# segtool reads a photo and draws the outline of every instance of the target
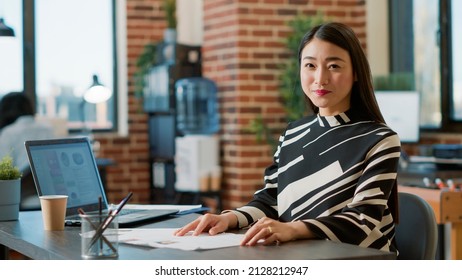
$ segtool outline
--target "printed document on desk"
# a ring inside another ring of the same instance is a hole
[[[208,210],[208,208],[204,207],[200,204],[196,205],[186,205],[166,204],[128,204],[123,208],[128,209],[132,209],[153,210],[178,210],[178,214],[196,213]]]
[[[207,233],[203,233],[197,236],[193,236],[192,232],[184,236],[174,236],[173,234],[176,229],[170,228],[150,229],[135,228],[131,229],[119,229],[119,242],[133,245],[137,245],[158,248],[166,248],[186,250],[190,251],[193,250],[204,250],[222,248],[235,246],[239,246],[244,234],[223,233],[212,236]]]

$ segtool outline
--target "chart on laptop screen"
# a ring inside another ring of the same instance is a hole
[[[40,188],[43,195],[50,194],[64,194],[68,195],[68,207],[72,207],[92,203],[96,201],[101,194],[102,196],[98,173],[91,152],[85,143],[61,144],[39,146],[32,146],[30,150],[33,168],[35,168],[38,183],[40,184]]]

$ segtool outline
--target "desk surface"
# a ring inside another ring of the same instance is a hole
[[[336,243],[326,240],[300,240],[281,244],[277,246],[258,246],[254,247],[238,246],[213,250],[195,251],[186,251],[171,249],[157,249],[123,244],[119,244],[119,259],[130,259],[134,260],[153,259],[169,260],[176,259],[188,259],[192,260],[207,259],[222,260],[233,259],[240,260],[251,259],[255,260],[270,259],[316,260],[327,259],[396,259],[395,253],[388,253],[373,249],[363,248],[350,244]],[[81,259],[80,253],[81,249],[79,232],[81,228],[75,227],[68,227],[63,231],[44,231],[40,211],[20,212],[19,221],[0,222],[0,242],[2,249],[9,248],[19,252],[33,259],[50,259],[55,260],[64,259],[68,260]],[[179,227],[196,218],[197,213],[173,218],[141,226],[145,228],[166,228]]]

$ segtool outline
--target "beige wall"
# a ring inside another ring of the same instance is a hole
[[[367,42],[368,50],[367,48],[368,57],[373,75],[381,75],[389,73],[389,42],[388,19],[388,0],[366,0],[366,22]]]
[[[203,41],[203,0],[177,0],[177,16],[178,20],[177,27],[177,42],[182,44],[191,45],[202,45]]]

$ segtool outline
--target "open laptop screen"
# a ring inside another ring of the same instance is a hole
[[[46,195],[63,194],[68,195],[68,216],[74,209],[76,214],[78,208],[82,207],[88,211],[88,206],[97,206],[100,195],[105,203],[106,200],[96,163],[87,138],[70,138],[68,139],[61,139],[34,141],[27,141],[26,145],[32,171],[37,189],[38,195]],[[103,206],[107,208],[107,202]]]

